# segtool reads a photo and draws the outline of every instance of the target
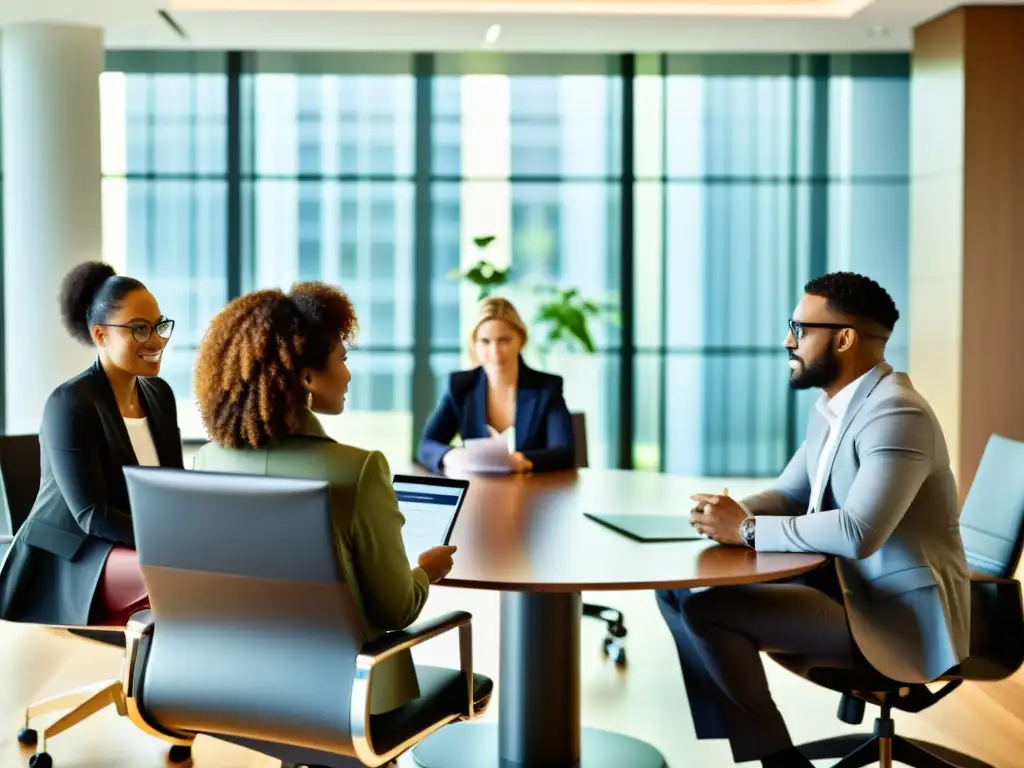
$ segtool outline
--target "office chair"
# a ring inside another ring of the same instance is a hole
[[[184,743],[199,734],[238,744],[295,766],[383,765],[447,723],[474,718],[487,708],[493,687],[491,679],[472,673],[471,616],[459,610],[365,642],[363,624],[349,589],[347,565],[339,562],[331,524],[328,482],[127,466],[125,474],[133,512],[139,561],[150,592],[151,614],[139,617],[128,638],[134,664],[126,699],[128,716],[144,730]],[[459,634],[461,669],[416,666],[421,696],[391,712],[370,715],[370,689],[379,665],[389,657],[456,628]]]
[[[582,612],[585,617],[596,618],[606,623],[608,633],[603,640],[602,650],[605,656],[613,660],[617,666],[623,667],[627,664],[626,651],[624,641],[627,633],[622,612],[617,609],[598,604],[584,603]],[[584,468],[589,466],[585,413],[571,413],[576,468]]]
[[[33,506],[38,490],[40,479],[40,451],[38,435],[24,435],[0,436],[0,486],[9,536],[0,534],[0,560],[1,562],[11,541],[26,520]]]
[[[897,736],[891,716],[892,708],[915,714],[935,704],[966,681],[990,682],[1009,678],[1024,662],[1024,615],[1020,582],[1014,579],[1024,542],[1024,444],[994,434],[989,440],[961,513],[961,529],[971,573],[971,632],[969,657],[939,678],[946,684],[932,693],[924,684],[909,684],[891,680],[866,666],[859,669],[841,669],[830,666],[826,660],[778,654],[768,654],[785,668],[817,684],[842,693],[838,719],[854,725],[862,723],[866,702],[881,707],[872,735],[837,737],[802,745],[799,750],[810,760],[842,758],[833,768],[859,768],[877,763],[887,768],[895,761],[917,768],[988,768],[984,762],[936,745]]]
[[[121,714],[125,714],[121,679],[111,679],[31,704],[25,711],[24,727],[17,735],[18,742],[24,746],[38,746],[39,732],[30,727],[33,719],[64,710],[70,711],[43,730],[41,749],[29,759],[30,768],[51,768],[52,759],[45,749],[48,740],[76,725],[112,703]],[[41,477],[40,446],[37,435],[0,436],[0,482],[3,492],[3,500],[12,536],[18,532],[28,517],[36,498]],[[124,626],[66,626],[46,625],[49,629],[70,634],[104,644],[122,647],[126,645]],[[171,763],[179,763],[191,758],[190,749],[177,745],[170,750]],[[0,563],[6,546],[0,541]],[[127,658],[122,664],[123,671],[131,665]]]

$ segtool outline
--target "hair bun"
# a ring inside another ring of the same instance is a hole
[[[74,339],[87,344],[91,341],[89,311],[97,294],[107,279],[116,275],[114,268],[106,263],[98,261],[88,261],[80,264],[71,269],[63,279],[60,294],[60,309],[63,325]]]

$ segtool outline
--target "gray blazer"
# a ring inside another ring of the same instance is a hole
[[[902,682],[916,683],[934,680],[968,656],[970,629],[970,599],[968,567],[960,532],[958,495],[945,442],[935,415],[905,373],[894,373],[890,365],[881,364],[864,376],[844,416],[813,513],[807,514],[813,480],[828,432],[827,419],[814,410],[803,443],[772,489],[743,501],[757,517],[756,549],[763,552],[818,552],[834,556],[852,634],[863,656],[882,674]]]

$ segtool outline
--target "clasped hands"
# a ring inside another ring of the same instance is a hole
[[[744,541],[740,533],[740,523],[749,516],[744,508],[726,494],[696,494],[690,497],[695,503],[690,516],[691,524],[697,532],[710,539],[722,544],[738,546],[744,545]]]

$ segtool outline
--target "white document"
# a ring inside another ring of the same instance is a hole
[[[400,509],[405,519],[402,535],[407,555],[412,566],[417,564],[419,555],[427,550],[447,543],[465,489],[412,482],[395,482],[394,486]]]
[[[507,438],[503,436],[473,439],[465,441],[463,450],[457,458],[457,468],[466,471],[484,473],[511,473],[511,455],[509,451]]]

